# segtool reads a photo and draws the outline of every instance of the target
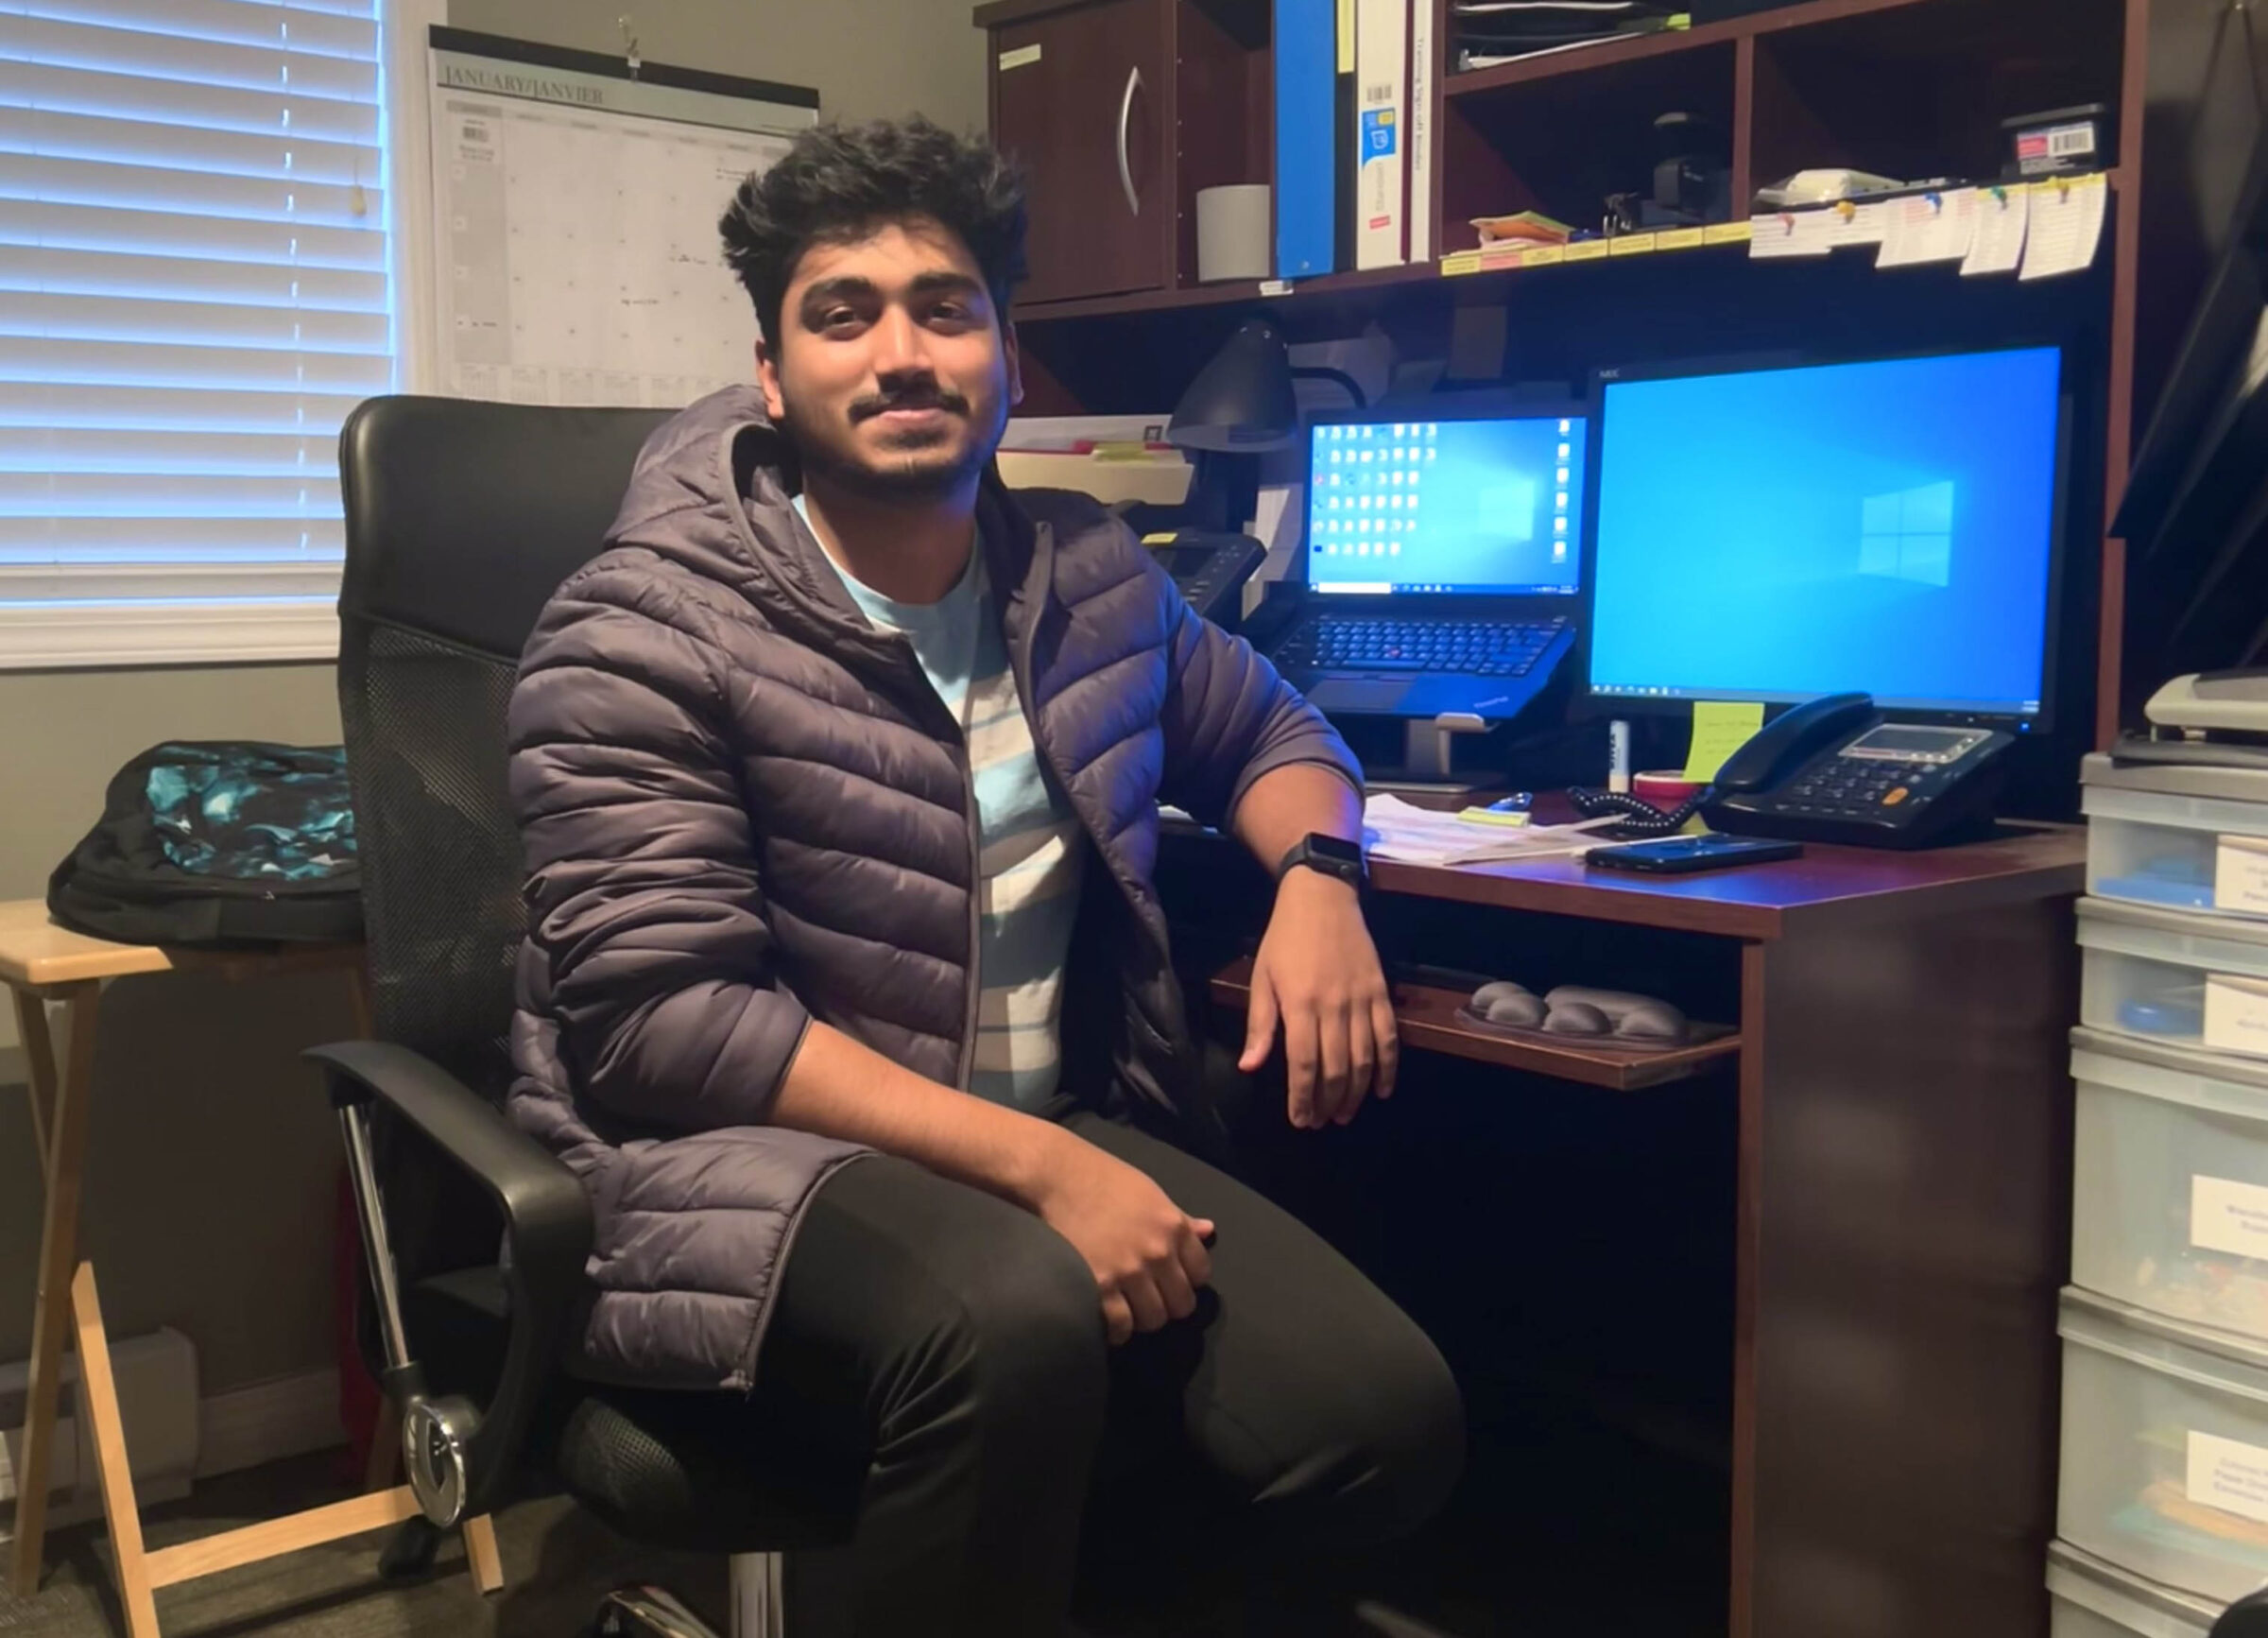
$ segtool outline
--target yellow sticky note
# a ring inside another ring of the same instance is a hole
[[[1563,260],[1568,263],[1585,262],[1606,259],[1611,253],[1610,242],[1604,238],[1585,241],[1572,241],[1564,248]]]
[[[1764,708],[1761,702],[1725,702],[1698,701],[1693,704],[1692,739],[1683,777],[1695,784],[1712,781],[1726,761],[1761,729]]]
[[[1744,219],[1740,221],[1711,224],[1704,230],[1705,244],[1711,246],[1749,242],[1753,234],[1753,220]]]
[[[1443,276],[1456,276],[1479,272],[1482,268],[1482,259],[1479,251],[1461,251],[1443,257],[1440,264],[1440,271]]]
[[[1658,248],[1658,234],[1652,232],[1642,232],[1617,235],[1607,241],[1610,254],[1617,257],[1654,252]]]
[[[1566,247],[1558,245],[1545,245],[1533,248],[1524,252],[1521,265],[1525,267],[1536,267],[1560,264],[1566,260]]]
[[[1705,229],[1698,227],[1660,231],[1656,233],[1657,249],[1663,251],[1683,250],[1703,247],[1707,242]]]

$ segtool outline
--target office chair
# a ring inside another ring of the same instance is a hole
[[[507,794],[506,711],[522,648],[543,604],[561,579],[599,550],[640,448],[662,412],[525,406],[388,396],[360,405],[341,430],[340,465],[347,525],[338,681],[361,851],[374,1039],[317,1048],[347,1148],[372,1288],[362,1297],[363,1333],[404,1428],[404,1456],[429,1530],[478,1515],[547,1478],[632,1541],[730,1555],[733,1638],[782,1638],[782,1550],[846,1540],[854,1498],[754,1459],[736,1423],[746,1411],[738,1395],[627,1390],[577,1383],[561,1367],[593,1232],[583,1185],[502,1113],[516,955],[524,930],[523,850]]]

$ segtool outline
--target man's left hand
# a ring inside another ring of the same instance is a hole
[[[1239,1067],[1248,1074],[1264,1065],[1280,1025],[1285,1046],[1291,1124],[1302,1129],[1349,1122],[1366,1095],[1392,1095],[1398,1062],[1398,1033],[1387,987],[1353,886],[1310,869],[1294,868],[1280,882],[1274,909],[1253,966],[1246,1041]]]

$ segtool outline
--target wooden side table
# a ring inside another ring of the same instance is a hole
[[[93,1266],[77,1258],[99,1007],[105,983],[119,977],[180,971],[215,972],[232,979],[312,971],[338,972],[349,985],[359,1027],[369,1028],[362,947],[352,944],[217,952],[119,944],[54,925],[41,901],[0,902],[0,981],[9,989],[27,1060],[33,1130],[42,1153],[45,1198],[11,1566],[11,1584],[20,1597],[35,1594],[40,1579],[60,1366],[68,1326],[80,1355],[80,1401],[89,1424],[129,1638],[160,1638],[154,1590],[404,1521],[420,1511],[410,1488],[399,1486],[154,1552],[145,1550]],[[463,1526],[468,1557],[476,1584],[484,1594],[501,1588],[503,1578],[491,1520],[482,1515]],[[66,1057],[58,1062],[45,1007],[60,1003],[66,1027]],[[389,1449],[372,1454],[373,1488],[393,1477]]]

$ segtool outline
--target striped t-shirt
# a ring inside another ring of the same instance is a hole
[[[1057,1091],[1060,1063],[1059,1026],[1063,982],[1086,849],[1074,815],[1042,774],[1009,662],[1001,622],[988,593],[981,550],[972,550],[968,571],[945,597],[931,605],[904,604],[880,595],[833,563],[849,594],[876,627],[904,633],[943,704],[963,723],[973,777],[980,829],[979,1020],[971,1091],[993,1100],[1030,1110],[1046,1101]]]

